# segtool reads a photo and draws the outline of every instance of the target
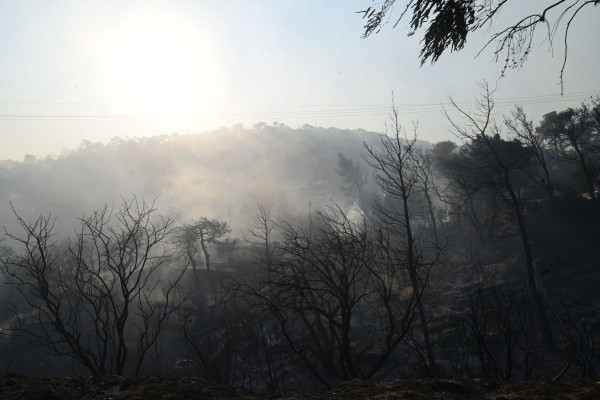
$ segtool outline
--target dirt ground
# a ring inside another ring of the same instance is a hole
[[[0,377],[0,399],[6,400],[19,399],[45,400],[82,399],[136,399],[152,400],[157,399],[268,399],[273,397],[255,394],[239,389],[224,387],[193,378],[184,378],[172,379],[147,377],[135,378],[103,377],[70,377],[35,379],[30,379],[23,377]],[[287,396],[282,398],[291,400],[312,399],[332,400],[337,399],[494,399],[600,399],[600,382],[570,383],[545,382],[525,383],[499,383],[483,380],[415,380],[384,383],[376,383],[361,381],[348,382],[333,390],[319,394]]]

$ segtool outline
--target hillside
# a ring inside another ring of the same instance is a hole
[[[377,138],[375,133],[358,130],[327,129],[306,125],[298,129],[275,123],[275,125],[258,124],[247,129],[240,125],[199,134],[181,135],[174,134],[148,138],[130,139],[114,138],[109,144],[82,142],[78,149],[65,150],[61,156],[39,159],[26,155],[24,162],[0,161],[0,224],[10,229],[14,221],[9,201],[22,216],[32,219],[43,213],[51,213],[58,218],[58,228],[70,228],[75,219],[98,208],[132,195],[149,200],[158,199],[156,204],[160,213],[184,222],[203,215],[227,220],[233,227],[235,233],[247,228],[249,218],[256,213],[257,204],[261,204],[286,218],[297,214],[306,215],[310,204],[322,203],[333,196],[338,201],[343,201],[342,181],[336,170],[339,152],[356,162],[362,162],[362,143]]]

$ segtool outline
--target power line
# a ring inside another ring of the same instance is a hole
[[[215,113],[208,117],[193,113],[179,114],[54,114],[0,114],[0,120],[11,121],[78,121],[101,122],[147,122],[165,120],[196,120],[219,119],[254,119],[279,118],[283,119],[298,118],[313,118],[318,117],[322,118],[359,117],[385,115],[389,114],[391,105],[362,105],[358,106],[328,105],[329,109],[279,110],[260,112],[243,112]],[[501,107],[511,106],[515,104],[526,105],[582,101],[599,93],[598,91],[574,92],[566,96],[552,95],[544,95],[511,97],[496,99],[494,102],[496,106]],[[448,102],[438,103],[415,103],[395,104],[396,110],[402,114],[417,113],[439,112],[451,107],[452,103]],[[456,101],[455,104],[465,107],[473,107],[477,105],[477,101]],[[332,107],[352,107],[350,108],[330,108]]]
[[[215,104],[211,107],[389,107],[389,104]],[[95,102],[56,102],[44,101],[6,100],[0,102],[0,104],[44,105],[72,105],[95,106],[120,106],[133,105],[137,103],[117,103]],[[552,97],[559,98],[563,98],[571,96],[592,95],[597,95],[600,90],[589,90],[585,91],[572,92],[567,95],[553,94],[508,97],[497,99],[500,101],[504,100],[509,101],[524,99],[532,99]],[[438,105],[441,103],[397,103],[396,106],[419,106]],[[462,103],[471,103],[474,101],[458,101],[457,104]]]

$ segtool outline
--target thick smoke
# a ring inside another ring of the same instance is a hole
[[[345,184],[337,172],[338,152],[362,165],[362,143],[376,140],[377,134],[361,130],[345,130],[305,125],[297,129],[275,123],[271,125],[261,123],[247,129],[240,125],[198,134],[182,135],[174,134],[148,138],[126,139],[116,138],[106,144],[85,141],[76,149],[63,153],[60,157],[39,159],[28,155],[23,162],[3,161],[0,165],[0,223],[10,230],[14,228],[15,218],[10,208],[11,202],[17,212],[27,220],[49,212],[57,218],[57,231],[68,233],[78,218],[106,204],[119,204],[121,197],[128,198],[134,195],[147,201],[155,199],[160,213],[175,218],[178,223],[184,223],[201,216],[226,220],[232,225],[234,236],[246,229],[259,204],[271,209],[277,220],[308,216],[310,206],[314,208],[333,200],[349,208],[353,205],[341,189]]]

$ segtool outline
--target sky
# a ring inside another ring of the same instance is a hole
[[[494,63],[491,49],[475,58],[489,32],[473,35],[462,52],[444,54],[436,64],[419,66],[419,36],[406,37],[407,20],[394,29],[389,26],[368,39],[361,39],[363,22],[358,12],[372,4],[371,0],[277,0],[167,1],[5,0],[0,3],[0,55],[0,159],[23,160],[25,155],[56,156],[84,141],[107,142],[114,137],[139,137],[175,133],[195,133],[241,123],[248,127],[259,122],[284,123],[294,127],[305,125],[384,131],[393,96],[404,124],[419,123],[419,138],[432,142],[453,139],[440,109],[450,95],[467,109],[478,92],[477,81],[485,79],[497,86],[496,96],[499,117],[516,103],[523,104],[531,119],[538,122],[546,112],[576,105],[600,91],[600,74],[596,71],[600,61],[600,25],[596,23],[600,9],[589,7],[571,27],[564,97],[560,97],[559,74],[563,52],[558,36],[552,53],[540,34],[534,42],[534,51],[522,70],[510,71],[499,81],[501,65]],[[548,2],[540,1],[510,2],[491,29],[501,28],[522,15],[527,7],[535,9]]]

